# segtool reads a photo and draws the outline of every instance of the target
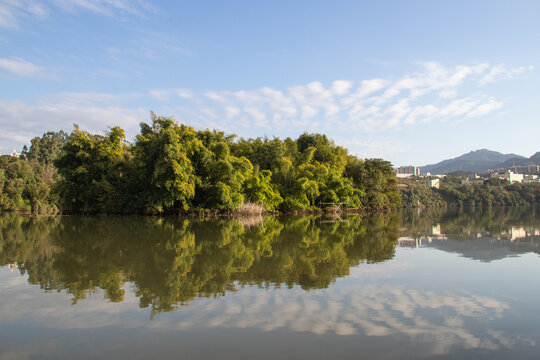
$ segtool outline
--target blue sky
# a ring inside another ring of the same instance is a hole
[[[149,121],[150,110],[200,129],[216,128],[245,137],[296,137],[304,131],[324,133],[360,157],[382,157],[397,165],[425,165],[481,148],[529,156],[540,150],[540,74],[540,1],[228,1],[60,0],[0,0],[0,153],[21,149],[31,138],[49,130],[71,130],[74,123],[89,131],[103,133],[111,126],[122,126],[132,141],[141,121]]]

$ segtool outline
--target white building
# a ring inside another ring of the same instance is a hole
[[[440,186],[440,179],[438,178],[434,178],[432,179],[426,179],[419,181],[422,183],[430,187],[439,188]]]
[[[396,177],[401,178],[405,178],[415,176],[419,176],[420,174],[420,168],[413,166],[402,166],[400,167],[395,169],[394,171],[396,175]]]
[[[507,171],[495,173],[491,173],[490,177],[494,178],[505,179],[512,183],[518,182],[519,183],[523,182],[524,178],[524,174],[517,174],[513,172],[510,170],[505,170]]]

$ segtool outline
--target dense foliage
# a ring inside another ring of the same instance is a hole
[[[57,197],[57,204],[61,211],[79,213],[107,213],[174,214],[189,211],[210,212],[230,212],[247,203],[256,203],[268,211],[309,211],[339,203],[348,208],[382,211],[400,206],[400,198],[396,188],[396,180],[389,162],[379,159],[361,160],[348,154],[346,149],[336,145],[324,135],[304,133],[296,139],[263,138],[235,140],[235,136],[214,130],[197,131],[189,126],[178,124],[173,119],[152,115],[152,124],[142,123],[133,145],[126,141],[123,128],[113,127],[106,135],[96,135],[75,127],[71,134],[50,132],[32,140],[30,149],[24,149],[21,159],[5,160],[42,175],[41,166],[51,170],[54,164],[54,181],[44,182],[43,197]],[[16,194],[7,186],[1,193],[7,198],[4,209],[34,209],[35,198],[21,190]],[[9,176],[17,178],[21,176],[8,169]],[[30,183],[29,174],[22,182]]]
[[[31,140],[31,146],[29,150],[25,145],[22,151],[20,157],[0,156],[0,210],[18,210],[38,212],[53,212],[58,210],[58,198],[52,190],[59,179],[56,169],[53,165],[53,161],[59,154],[61,149],[66,143],[68,136],[64,131],[58,132],[48,132]]]
[[[304,133],[296,139],[265,138],[239,139],[219,131],[199,131],[170,119],[152,114],[152,124],[142,123],[133,144],[126,141],[124,130],[118,127],[111,128],[105,135],[92,134],[75,126],[71,134],[63,132],[49,132],[32,139],[30,148],[24,148],[19,158],[2,156],[0,160],[0,210],[20,210],[40,212],[61,211],[75,213],[174,214],[190,211],[203,212],[232,212],[245,204],[256,204],[267,211],[309,211],[335,206],[372,211],[383,211],[403,205],[436,207],[474,205],[522,205],[540,202],[540,184],[510,184],[498,179],[491,179],[483,183],[461,184],[458,177],[448,176],[442,180],[440,189],[434,189],[413,180],[401,179],[398,185],[390,163],[381,159],[360,159],[352,155],[324,135]]]
[[[414,180],[400,179],[401,186],[400,191],[404,207],[415,206],[440,207],[441,206],[510,206],[535,204],[540,203],[540,183],[518,183],[510,184],[505,180],[492,178],[480,183],[471,183],[461,184],[459,178],[451,176],[447,176],[440,183],[440,188],[431,188]]]

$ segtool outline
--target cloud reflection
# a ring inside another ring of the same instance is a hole
[[[394,335],[406,337],[415,342],[429,344],[433,354],[446,354],[452,348],[496,350],[502,348],[511,348],[520,340],[498,332],[488,330],[484,332],[472,331],[480,323],[485,323],[488,327],[490,321],[501,318],[510,307],[506,302],[483,296],[453,294],[449,292],[441,293],[396,287],[371,285],[357,286],[336,287],[332,290],[322,290],[306,293],[298,289],[284,291],[277,289],[264,291],[254,288],[244,288],[241,293],[230,296],[218,303],[205,299],[197,302],[195,311],[189,311],[185,320],[174,324],[167,318],[158,319],[163,326],[186,330],[196,327],[251,328],[267,331],[286,329],[301,332],[309,332],[320,335],[331,333],[341,335],[390,336]]]

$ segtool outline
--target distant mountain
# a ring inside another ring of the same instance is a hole
[[[527,158],[521,157],[519,158],[513,158],[509,159],[502,163],[500,167],[503,168],[508,168],[512,166],[522,166],[538,164],[540,163],[540,159],[535,160],[530,158]]]
[[[512,161],[517,162],[524,160],[530,161],[531,160],[523,156],[514,154],[502,154],[502,153],[485,149],[473,151],[455,158],[442,161],[436,164],[433,164],[420,167],[421,173],[441,174],[445,174],[457,171],[461,171],[484,172],[490,169],[495,169],[503,167],[506,162],[510,162],[510,166],[512,166]],[[540,152],[532,156],[540,160]]]
[[[534,164],[536,164],[540,165],[540,151],[538,152],[537,152],[529,158]]]

